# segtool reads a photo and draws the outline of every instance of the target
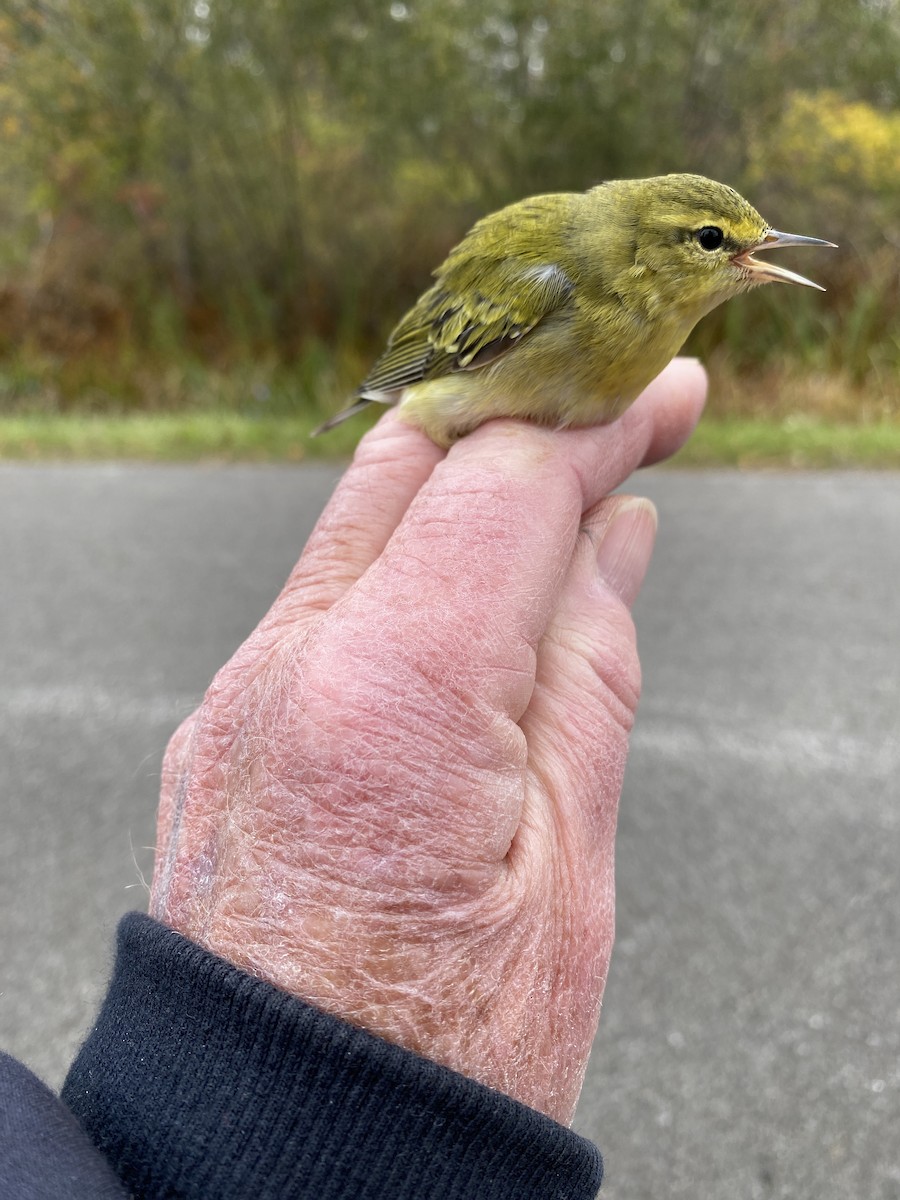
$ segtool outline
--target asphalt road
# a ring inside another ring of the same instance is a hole
[[[607,1161],[606,1200],[757,1198],[895,1200],[900,1197],[900,888],[900,476],[646,473],[638,481],[661,510],[659,550],[636,612],[646,683],[625,787],[618,861],[619,933],[601,1027],[576,1126],[601,1144]],[[168,734],[275,596],[337,475],[329,468],[69,466],[0,466],[0,1043],[56,1085],[100,998],[118,914],[145,903],[140,875],[149,876],[159,761]]]

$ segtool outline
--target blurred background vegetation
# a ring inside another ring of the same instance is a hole
[[[826,296],[776,286],[726,305],[705,321],[691,343],[714,372],[713,413],[822,416],[837,421],[900,421],[900,0],[467,0],[0,0],[0,412],[11,413],[206,411],[317,416],[338,406],[357,383],[395,320],[428,282],[429,272],[478,215],[531,192],[586,188],[606,178],[690,170],[736,185],[777,227],[839,241],[840,252],[806,254],[799,268],[828,286]]]

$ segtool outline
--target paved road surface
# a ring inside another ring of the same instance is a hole
[[[626,783],[619,855],[619,934],[600,1032],[577,1125],[599,1141],[608,1160],[607,1200],[757,1198],[895,1200],[900,1197],[900,888],[900,476],[656,473],[640,478],[661,511],[661,543],[637,613],[646,687]],[[140,876],[149,874],[159,759],[167,735],[277,592],[337,474],[332,469],[93,466],[0,466],[0,964],[0,1041],[56,1085],[98,1002],[117,915],[144,902]]]

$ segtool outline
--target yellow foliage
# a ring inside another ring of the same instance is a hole
[[[788,98],[780,120],[775,126],[758,131],[751,144],[751,172],[758,178],[771,178],[773,174],[791,178],[798,188],[816,188],[826,184],[848,189],[851,196],[867,193],[896,196],[900,191],[900,111],[883,112],[864,102],[849,102],[832,89],[814,93],[796,92]]]

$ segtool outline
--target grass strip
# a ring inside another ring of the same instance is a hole
[[[316,440],[309,437],[313,419],[278,417],[246,417],[230,413],[196,413],[128,416],[32,415],[0,417],[0,458],[10,460],[132,460],[162,462],[220,461],[293,462],[344,457],[351,453],[364,423],[355,420]],[[900,422],[844,424],[797,416],[780,421],[706,417],[688,443],[671,462],[677,467],[714,467],[814,469],[819,468],[900,468]]]
[[[0,458],[10,460],[132,460],[162,462],[226,461],[297,462],[312,458],[331,458],[349,454],[358,439],[359,430],[338,430],[327,439],[312,439],[309,435],[316,422],[310,418],[253,418],[231,413],[200,412],[179,414],[140,414],[125,416],[107,416],[74,414],[39,416],[28,415],[0,417]]]
[[[713,467],[813,469],[863,468],[900,469],[900,422],[835,423],[799,416],[777,421],[734,418],[702,420],[691,439],[670,462],[679,467]]]

